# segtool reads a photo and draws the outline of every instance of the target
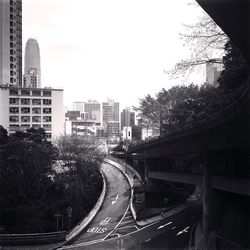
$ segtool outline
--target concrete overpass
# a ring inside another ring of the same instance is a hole
[[[224,110],[221,110],[210,119],[201,121],[145,143],[136,146],[129,150],[126,157],[133,163],[138,172],[142,173],[145,183],[155,180],[161,180],[192,184],[202,186],[203,192],[203,246],[205,250],[208,246],[209,242],[209,238],[219,220],[218,216],[218,212],[224,206],[219,192],[232,193],[241,196],[250,197],[250,174],[248,169],[250,161],[250,95],[249,86],[250,80],[248,79],[246,83],[246,87],[239,98]],[[215,21],[230,38],[239,48],[245,56],[248,62],[250,62],[250,34],[249,30],[250,24],[250,1],[246,0],[196,0],[200,5]],[[180,159],[187,159],[184,162],[185,167],[180,171],[176,162]]]

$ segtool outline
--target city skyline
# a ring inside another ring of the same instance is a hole
[[[154,94],[162,88],[168,88],[181,81],[169,80],[166,71],[173,67],[176,62],[183,58],[187,58],[189,53],[188,49],[184,48],[179,35],[183,30],[182,23],[191,23],[195,22],[193,13],[201,13],[200,8],[190,5],[190,1],[180,1],[176,3],[165,1],[154,2],[150,1],[126,2],[126,4],[115,1],[106,1],[105,4],[97,0],[92,2],[80,1],[71,2],[66,0],[56,1],[24,0],[23,5],[23,42],[33,36],[39,41],[41,56],[41,67],[43,71],[43,80],[44,86],[59,87],[64,89],[64,105],[69,107],[72,102],[93,99],[102,101],[110,97],[117,100],[121,103],[121,108],[128,106],[138,105],[138,100],[148,94]],[[46,13],[38,16],[39,12]],[[75,8],[76,4],[80,8]]]

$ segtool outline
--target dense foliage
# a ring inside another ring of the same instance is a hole
[[[5,233],[23,233],[40,232],[57,231],[57,224],[55,216],[57,212],[60,216],[59,220],[60,224],[59,229],[67,230],[69,225],[68,208],[71,207],[73,224],[77,222],[89,211],[99,195],[102,185],[102,181],[99,170],[101,159],[93,154],[89,157],[89,152],[82,145],[81,149],[74,153],[78,159],[83,159],[84,155],[88,154],[89,159],[84,161],[71,161],[71,171],[59,168],[54,168],[55,164],[58,160],[60,149],[56,148],[46,139],[46,135],[43,129],[30,129],[25,132],[16,132],[15,134],[8,136],[7,131],[0,126],[0,226],[5,228]],[[68,140],[64,147],[66,153],[71,154]]]
[[[224,68],[219,79],[220,86],[216,88],[205,83],[201,86],[192,84],[187,86],[175,86],[167,90],[163,88],[155,97],[148,95],[141,99],[139,106],[137,109],[140,113],[142,118],[142,125],[158,129],[161,135],[174,130],[199,121],[205,121],[213,117],[224,108],[231,104],[245,89],[245,83],[250,71],[248,65],[238,49],[230,41],[225,44],[225,55],[223,59]]]

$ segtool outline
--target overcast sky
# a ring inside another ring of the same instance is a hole
[[[69,107],[73,101],[86,101],[92,98],[103,102],[108,96],[120,102],[122,107],[138,104],[138,99],[148,94],[154,94],[162,88],[168,88],[179,82],[175,80],[170,80],[164,71],[172,68],[177,61],[188,57],[189,53],[188,48],[184,46],[179,34],[184,31],[183,23],[194,23],[203,10],[189,4],[193,0],[64,0],[23,0],[23,48],[28,38],[36,38],[39,44],[41,57],[42,86],[60,87],[64,89],[64,104]],[[193,80],[191,76],[190,82]]]

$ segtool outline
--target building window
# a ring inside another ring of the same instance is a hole
[[[52,101],[51,99],[44,99],[43,101],[43,105],[51,105]]]
[[[30,91],[28,90],[21,90],[21,95],[28,96],[30,95]]]
[[[18,95],[18,89],[10,89],[10,95]]]
[[[51,108],[43,108],[43,113],[46,114],[51,114]]]
[[[26,130],[30,128],[30,125],[28,124],[21,124],[21,128],[22,130]]]
[[[44,116],[43,118],[43,122],[51,122],[51,116]]]
[[[19,122],[19,117],[17,116],[10,116],[9,119],[10,122]]]
[[[24,98],[25,99],[21,99],[21,104],[24,105],[30,105],[30,99]]]
[[[35,90],[33,90],[32,93],[33,96],[41,96],[41,91]]]
[[[28,107],[22,107],[21,109],[21,113],[26,113],[24,114],[30,113],[30,108]]]
[[[51,91],[43,91],[43,96],[51,96]]]
[[[46,137],[47,139],[51,139],[51,133],[46,133]]]
[[[19,113],[19,107],[10,107],[10,110],[9,108],[10,113],[14,114],[12,113],[16,114]]]
[[[41,108],[32,108],[32,113],[35,114],[41,114]]]
[[[41,99],[33,99],[32,101],[32,105],[41,105]]]
[[[41,128],[41,124],[32,124],[32,127],[36,129]]]
[[[19,99],[17,98],[10,98],[9,100],[9,104],[15,105],[19,105]]]
[[[33,116],[32,118],[32,122],[41,122],[41,117],[39,116]]]
[[[22,116],[21,118],[21,122],[30,122],[30,116]]]
[[[19,129],[19,125],[15,124],[10,124],[9,127],[9,131],[18,131]]]
[[[45,130],[50,131],[51,131],[51,124],[44,124],[43,127]]]

